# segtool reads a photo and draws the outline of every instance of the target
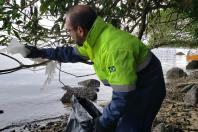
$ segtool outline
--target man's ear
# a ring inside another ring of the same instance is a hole
[[[81,26],[77,26],[77,32],[80,37],[85,37],[87,33],[87,31],[83,28]]]
[[[77,26],[77,32],[80,37],[82,37],[84,35],[84,31],[82,27],[81,26]]]

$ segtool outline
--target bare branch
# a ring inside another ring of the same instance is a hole
[[[21,62],[15,58],[10,56],[3,53],[0,53],[0,54],[9,58],[15,61],[20,65],[18,66],[17,67],[4,70],[0,70],[0,76],[2,74],[6,74],[14,72],[19,70],[28,68],[35,67],[43,65],[45,65],[49,62],[51,62],[49,60],[47,61],[42,62],[38,64],[26,65]]]

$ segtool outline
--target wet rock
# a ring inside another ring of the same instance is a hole
[[[71,87],[67,86],[62,88],[67,91],[66,92],[62,97],[61,100],[62,103],[71,103],[71,99],[72,95],[76,95],[74,96],[84,98],[91,100],[92,101],[96,101],[97,99],[97,94],[95,88],[91,87]]]
[[[198,104],[198,85],[193,85],[193,87],[185,94],[184,101],[186,103],[194,106]]]
[[[3,114],[5,112],[2,110],[0,110],[0,114]]]
[[[186,55],[182,52],[177,52],[176,55]]]
[[[188,76],[187,75],[181,68],[175,67],[173,68],[168,71],[167,71],[166,75],[167,79],[178,79],[184,77]]]
[[[80,85],[86,87],[100,87],[100,82],[98,80],[94,79],[87,79],[89,80],[85,80],[77,83],[79,84],[77,85]]]
[[[189,69],[187,70],[192,69],[198,69],[198,61],[192,61],[188,63],[186,67],[186,69]]]

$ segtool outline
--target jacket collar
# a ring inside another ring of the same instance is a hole
[[[92,27],[88,33],[86,40],[90,47],[93,48],[94,47],[97,40],[100,35],[105,28],[106,26],[107,28],[107,25],[102,18],[98,16],[95,21]]]

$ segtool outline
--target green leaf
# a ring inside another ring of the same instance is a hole
[[[19,25],[24,22],[20,20],[19,20],[15,22],[17,23],[15,24]]]
[[[18,10],[13,10],[12,17],[12,19],[15,19],[20,17],[22,15],[16,11]]]
[[[5,0],[0,0],[0,5],[3,5],[5,2]]]
[[[13,31],[16,37],[20,40],[21,40],[21,39],[18,32],[14,30]]]
[[[11,23],[8,23],[7,27],[7,31],[9,35],[11,34],[11,30],[12,26]]]
[[[28,36],[24,37],[20,37],[28,43],[30,43],[30,40]]]
[[[65,21],[66,23],[65,19],[63,19],[61,27],[61,29],[63,29],[65,25]]]
[[[36,6],[34,8],[34,14],[33,14],[35,18],[38,18],[38,10]]]
[[[7,41],[6,43],[7,39],[8,38],[5,38],[1,40],[0,43],[1,46],[7,46]]]
[[[21,0],[21,4],[20,2],[21,6],[22,11],[25,7],[26,5],[26,4],[25,0]]]
[[[33,9],[31,5],[30,7],[30,11],[31,17],[33,14]]]
[[[45,1],[44,0],[42,4],[41,2],[40,10],[41,14],[43,14],[48,10],[48,6],[49,6],[48,0]]]
[[[51,32],[54,32],[56,34],[60,34],[60,25],[57,23],[52,27]]]

